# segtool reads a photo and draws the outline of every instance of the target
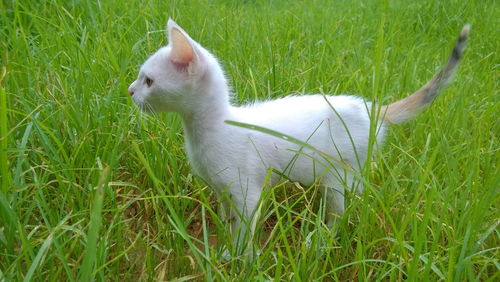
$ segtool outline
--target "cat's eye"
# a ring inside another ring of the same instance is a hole
[[[153,80],[151,78],[147,77],[146,76],[145,81],[146,85],[149,87],[151,87],[152,83],[153,85]]]

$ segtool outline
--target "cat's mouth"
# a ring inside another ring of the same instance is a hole
[[[139,108],[141,112],[148,114],[153,114],[157,112],[149,103],[145,102],[146,103],[138,104],[136,102],[137,107]]]
[[[157,112],[151,104],[143,99],[136,95],[135,94],[132,98],[133,102],[134,102],[141,112],[149,114],[155,113]]]

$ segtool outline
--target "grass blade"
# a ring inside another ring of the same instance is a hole
[[[95,267],[97,259],[97,242],[102,221],[102,209],[104,194],[104,190],[107,185],[110,169],[111,168],[107,167],[102,171],[97,188],[95,192],[94,198],[91,211],[89,229],[87,235],[87,243],[84,257],[82,265],[80,269],[79,278],[80,281],[92,281],[94,277],[93,276],[93,268]]]
[[[7,102],[6,92],[3,86],[3,82],[6,76],[7,72],[6,68],[3,67],[0,74],[0,165],[1,191],[6,193],[11,185],[11,180],[9,168],[9,164],[7,151],[8,147],[8,141],[7,134],[8,130],[7,109],[8,109]]]

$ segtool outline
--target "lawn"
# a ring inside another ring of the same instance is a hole
[[[247,281],[258,280],[334,280],[500,281],[500,212],[500,141],[499,47],[500,5],[495,0],[473,1],[270,1],[65,1],[61,0],[29,1],[0,1],[0,281],[219,280]],[[260,253],[251,260],[242,255],[223,260],[219,247],[231,240],[227,225],[218,218],[218,207],[212,190],[191,172],[184,151],[181,119],[175,114],[146,115],[139,112],[127,93],[127,86],[134,80],[141,63],[159,47],[166,44],[165,25],[170,16],[194,38],[219,58],[231,83],[236,104],[281,97],[293,93],[357,94],[368,100],[390,103],[420,88],[444,63],[464,23],[472,26],[468,47],[455,78],[433,105],[414,120],[391,128],[385,146],[375,154],[362,176],[367,183],[364,194],[347,196],[346,212],[335,235],[323,226],[317,186],[305,187],[289,181],[265,191],[253,246]]]

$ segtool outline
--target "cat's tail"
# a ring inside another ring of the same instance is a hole
[[[381,114],[386,122],[397,124],[401,123],[416,116],[420,110],[424,109],[430,105],[439,93],[447,84],[449,82],[458,66],[463,53],[470,30],[470,25],[468,24],[463,27],[456,44],[444,67],[428,82],[420,89],[411,95],[403,99],[381,107]]]

